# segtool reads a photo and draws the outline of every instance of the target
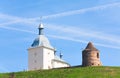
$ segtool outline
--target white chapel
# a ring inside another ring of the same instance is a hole
[[[38,28],[39,30],[39,34],[37,38],[35,39],[30,48],[28,48],[28,70],[33,70],[48,69],[57,68],[66,67],[70,67],[70,64],[69,64],[60,58],[63,56],[61,54],[59,58],[57,55],[55,55],[56,50],[52,47],[48,39],[44,34],[43,32],[44,28],[43,24],[41,23]]]

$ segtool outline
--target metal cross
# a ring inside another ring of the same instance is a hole
[[[42,23],[42,15],[40,18],[40,23]]]

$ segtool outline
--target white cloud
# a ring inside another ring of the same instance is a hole
[[[82,40],[78,39],[65,36],[59,36],[51,35],[47,35],[50,37],[60,39],[72,41],[82,43],[88,43],[89,41]],[[95,45],[105,47],[109,48],[120,49],[120,46],[109,45],[105,44],[98,43],[94,43]]]
[[[50,25],[49,23],[47,27],[51,28],[52,30],[57,31],[65,35],[65,36],[70,35],[73,37],[68,37],[63,39],[69,40],[68,39],[72,41],[76,41],[81,42],[79,41],[86,43],[86,41],[77,40],[73,39],[76,37],[80,37],[83,36],[87,38],[88,37],[96,38],[97,39],[102,40],[106,40],[108,42],[116,43],[120,44],[119,37],[115,37],[114,35],[111,35],[100,32],[91,32],[89,29],[89,31],[87,30],[86,32],[86,29],[82,29],[77,27],[70,26],[65,28],[64,26],[55,25]],[[16,28],[8,27],[6,26],[8,25],[16,23],[32,24],[38,24],[37,20],[41,18],[23,18],[9,15],[3,14],[0,13],[0,18],[5,20],[6,18],[7,22],[9,19],[9,22],[2,23],[0,24],[0,28],[8,29],[12,30],[25,32],[30,33],[34,33],[34,32],[27,30],[20,29]],[[120,2],[116,2],[118,3],[113,3],[99,6],[88,8],[77,10],[70,11],[56,14],[45,16],[43,16],[43,19],[58,17],[73,15],[78,14],[85,13],[89,11],[93,11],[107,9],[107,8],[116,7],[120,6]],[[97,45],[107,47],[112,47],[117,48],[113,46],[108,46],[107,44],[107,46],[104,44],[97,44],[96,42]],[[57,36],[53,38],[60,38],[58,37],[63,38],[60,36],[58,36],[54,35]]]
[[[108,4],[96,6],[95,7],[85,8],[77,10],[75,10],[64,12],[59,13],[50,15],[42,16],[42,19],[45,19],[54,18],[67,16],[79,14],[81,14],[91,11],[103,10],[109,8],[116,7],[120,7],[120,2],[116,2],[114,3]],[[37,18],[29,18],[34,21],[39,20],[40,20],[40,17],[35,17]]]
[[[116,2],[116,3],[107,4],[93,7],[80,9],[78,10],[69,11],[56,14],[49,15],[45,16],[42,16],[42,19],[54,18],[59,17],[67,16],[79,14],[85,13],[91,11],[101,10],[114,7],[119,7],[120,6],[120,2]],[[15,16],[7,15],[9,14],[4,14],[0,13],[0,18],[3,19],[10,20],[10,22],[5,24],[8,24],[6,25],[17,23],[27,23],[31,24],[37,21],[38,20],[40,20],[40,17],[34,18],[23,18]]]
[[[120,44],[119,38],[120,39],[119,37],[116,37],[116,38],[112,35],[107,34],[100,32],[91,32],[89,29],[89,31],[85,29],[77,28],[79,27],[70,26],[68,27],[56,25],[51,25],[49,24],[46,26],[52,30],[57,31],[59,34],[59,32],[65,34],[66,32],[66,35],[70,35],[74,37],[72,38],[76,37],[80,37],[83,36],[87,38],[88,37],[96,38],[97,39],[102,40],[106,40],[108,42],[116,43]],[[34,32],[26,30],[20,29],[9,27],[5,26],[13,23],[15,23],[20,22],[29,24],[31,24],[29,23],[34,24],[38,22],[35,22],[31,21],[33,22],[29,21],[32,19],[28,20],[25,20],[27,19],[23,20],[20,18],[16,18],[19,20],[13,21],[12,21],[5,23],[0,24],[0,28],[8,29],[13,30],[25,32],[30,33],[36,34]],[[13,20],[14,16],[11,16],[10,16],[9,20],[11,17],[12,17]],[[83,40],[82,42],[84,42]]]
[[[47,35],[50,37],[57,39],[69,40],[70,41],[82,43],[88,43],[90,41],[86,41],[84,40],[78,39],[71,37],[65,36],[67,35],[63,36],[51,35]],[[11,27],[0,27],[1,28],[12,30],[24,32],[35,34],[37,34],[35,32],[27,30],[20,29]],[[95,45],[109,48],[120,49],[119,46],[113,46],[115,45],[111,46],[113,45],[102,44],[98,43],[94,43]]]
[[[1,20],[5,20],[7,22],[1,23],[0,22],[0,26],[4,26],[13,24],[18,23],[31,24],[35,24],[35,26],[37,22],[33,19],[29,18],[24,18],[10,15],[6,14],[4,14],[0,13],[0,18]]]
[[[68,16],[72,15],[85,13],[90,11],[103,10],[109,8],[116,7],[120,7],[120,2],[116,2],[116,3],[107,4],[93,7],[81,9],[79,10],[75,10],[61,13],[51,15],[45,16],[43,16],[43,19],[54,18],[59,17]],[[38,19],[38,18],[37,17],[37,19]]]
[[[70,36],[81,38],[79,37],[92,38],[96,38],[97,39],[106,41],[111,43],[115,43],[118,44],[116,43],[120,44],[120,40],[119,42],[120,37],[117,37],[113,35],[111,35],[97,31],[88,30],[87,31],[85,27],[84,29],[73,26],[69,26],[65,27],[66,26],[52,25],[48,24],[47,26],[48,28],[58,32],[64,33],[62,34],[67,35],[72,35]]]
[[[37,34],[35,32],[27,30],[15,28],[13,27],[1,26],[0,27],[1,28],[11,30],[19,31],[24,32],[35,34]]]

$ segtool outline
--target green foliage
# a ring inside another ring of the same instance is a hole
[[[9,73],[5,73],[1,74],[3,73],[0,74],[0,78],[120,78],[120,67],[75,67],[77,68],[72,68],[56,69],[47,70],[31,71],[21,72]]]

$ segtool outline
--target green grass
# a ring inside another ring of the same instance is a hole
[[[45,70],[33,71],[19,72],[15,72],[14,75],[15,77],[12,78],[120,78],[120,67],[75,67],[77,68],[73,68],[57,69]],[[0,76],[0,78],[11,78],[8,76],[12,75],[9,73],[1,73]]]

